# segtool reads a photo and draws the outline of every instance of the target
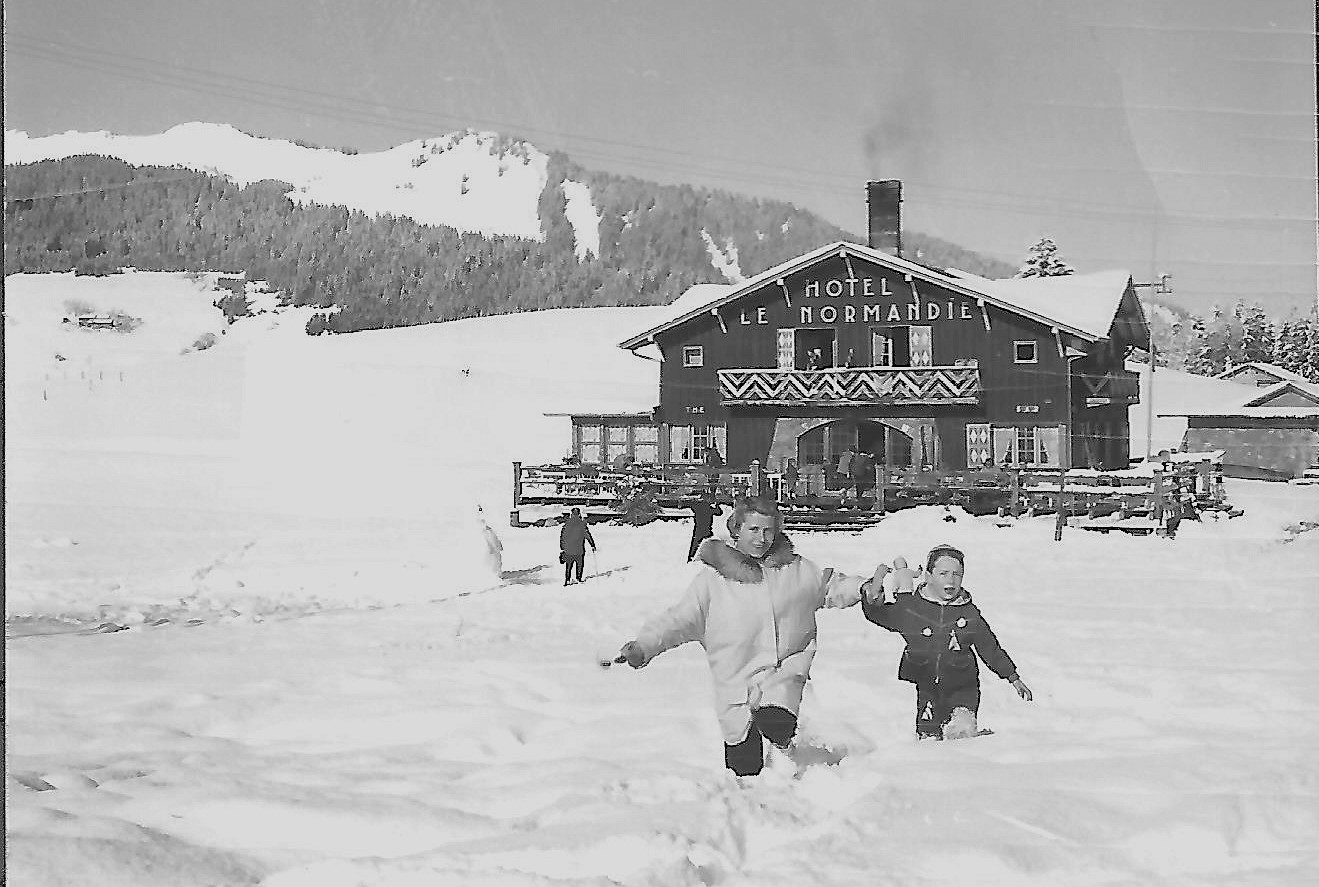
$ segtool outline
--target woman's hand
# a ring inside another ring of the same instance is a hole
[[[1011,684],[1021,698],[1028,702],[1033,700],[1033,695],[1030,689],[1018,678],[1012,679]]]
[[[874,604],[880,601],[884,594],[883,581],[886,575],[890,572],[890,567],[886,564],[882,563],[877,566],[871,579],[862,584],[862,590],[867,603]]]

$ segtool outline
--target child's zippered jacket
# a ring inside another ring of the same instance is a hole
[[[861,600],[866,619],[879,626],[902,635],[907,644],[899,662],[898,679],[929,687],[940,685],[945,691],[978,685],[977,654],[994,673],[1010,682],[1018,678],[1017,668],[964,588],[956,599],[945,604],[930,601],[917,592],[899,594],[893,604]]]

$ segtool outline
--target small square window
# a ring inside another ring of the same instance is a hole
[[[1014,341],[1014,363],[1038,363],[1037,343],[1034,341]]]
[[[703,346],[683,346],[683,367],[703,367]]]

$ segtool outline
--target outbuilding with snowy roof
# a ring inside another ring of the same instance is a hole
[[[1246,389],[1246,393],[1215,406],[1172,409],[1159,414],[1165,416],[1185,416],[1188,423],[1182,447],[1188,450],[1215,449],[1224,450],[1223,469],[1228,476],[1275,480],[1289,480],[1319,473],[1319,385],[1298,377],[1300,381],[1281,381],[1260,389]]]

